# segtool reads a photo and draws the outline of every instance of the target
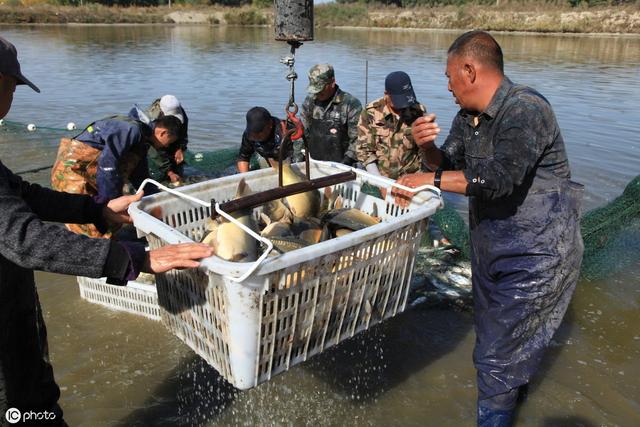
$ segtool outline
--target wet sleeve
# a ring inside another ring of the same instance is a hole
[[[251,158],[255,151],[254,144],[250,141],[249,141],[245,132],[242,137],[242,140],[238,157],[237,161],[243,161],[250,162]]]
[[[479,163],[477,168],[473,170],[464,170],[465,176],[470,183],[468,189],[468,194],[478,197],[484,200],[491,200],[508,196],[513,192],[514,188],[523,184],[526,176],[530,174],[538,162],[546,147],[549,140],[547,133],[550,126],[544,118],[549,116],[545,113],[543,104],[531,102],[522,102],[508,108],[499,126],[494,145],[494,156]]]
[[[2,167],[8,188],[19,189],[19,193],[29,208],[43,221],[80,224],[93,223],[100,230],[107,231],[107,225],[102,214],[102,210],[105,205],[101,203],[96,203],[91,196],[61,192],[42,187],[37,184],[28,183],[21,178]]]
[[[137,190],[145,179],[149,177],[149,170],[147,158],[146,156],[140,160],[131,173],[129,180],[136,190]],[[152,189],[156,189],[156,187],[152,185],[148,185],[145,189],[145,196],[153,193]]]
[[[445,170],[463,170],[465,166],[464,155],[465,157],[464,142],[463,138],[464,132],[464,120],[459,113],[454,119],[452,123],[450,132],[440,149],[443,155],[443,164],[440,166]]]
[[[347,130],[348,138],[347,145],[345,148],[345,156],[346,156],[352,159],[357,159],[358,128],[358,124],[362,111],[362,106],[359,100],[354,98],[348,107],[347,114]]]
[[[7,259],[24,268],[67,274],[94,277],[102,277],[109,255],[111,242],[106,239],[93,239],[83,235],[76,234],[57,224],[44,222],[31,208],[27,201],[37,193],[44,194],[34,188],[30,189],[31,193],[26,195],[27,199],[21,194],[20,189],[13,186],[15,180],[4,166],[0,165],[0,254]],[[47,216],[54,219],[60,215],[56,210],[65,211],[69,208],[61,205],[50,205],[48,209],[54,211]],[[132,259],[120,260],[122,271],[126,271]],[[38,206],[39,213],[45,213],[42,206]],[[114,266],[118,262],[113,260]]]
[[[98,195],[97,199],[102,202],[109,201],[122,195],[123,179],[120,173],[119,166],[120,161],[124,154],[130,149],[132,145],[141,141],[142,136],[137,126],[133,126],[119,127],[113,126],[106,131],[104,147],[98,159],[97,178]]]
[[[357,127],[358,131],[357,137],[356,150],[357,160],[365,166],[378,161],[375,150],[375,133],[371,131],[372,117],[368,114],[366,109],[363,109],[360,115]]]
[[[150,147],[147,156],[148,160],[147,165],[151,164],[154,169],[159,173],[153,176],[158,176],[164,180],[168,178],[168,173],[172,166],[172,163],[170,158],[171,154],[166,150],[160,150]]]
[[[127,281],[136,279],[143,267],[146,260],[147,255],[143,244],[135,242],[122,241],[118,242],[111,240],[108,255],[103,270],[102,276],[107,278],[107,283],[121,286],[126,285]]]
[[[177,141],[179,148],[183,150],[183,151],[187,149],[188,143],[188,118],[186,112],[183,108],[182,109],[181,107],[184,120],[184,122],[181,127],[180,130],[180,135],[181,133],[179,140]]]

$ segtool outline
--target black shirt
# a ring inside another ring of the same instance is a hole
[[[271,135],[264,141],[251,141],[247,132],[245,131],[242,136],[242,140],[238,158],[238,161],[244,161],[249,162],[254,152],[257,152],[258,154],[266,159],[273,159],[278,160],[279,156],[279,151],[282,138],[280,123],[280,119],[273,117],[273,125]],[[290,158],[293,154],[292,149],[292,145],[284,152],[284,158]]]

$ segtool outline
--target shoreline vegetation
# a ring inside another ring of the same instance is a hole
[[[403,29],[482,29],[492,31],[508,31],[550,33],[605,33],[640,34],[640,2],[628,3],[615,6],[608,5],[588,6],[584,2],[575,6],[542,2],[526,3],[514,3],[502,0],[497,0],[493,3],[467,3],[459,5],[398,7],[394,6],[368,5],[360,3],[333,3],[316,5],[314,11],[315,27],[349,27]],[[0,3],[0,23],[7,24],[158,24],[201,25],[271,25],[273,21],[273,9],[269,7],[248,6],[230,7],[215,5],[184,5],[140,7],[136,6],[107,6],[91,3],[79,6],[59,5],[29,2],[25,4],[14,0],[10,0]]]

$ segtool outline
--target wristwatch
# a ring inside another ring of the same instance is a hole
[[[443,169],[441,168],[437,168],[434,174],[434,186],[439,189],[440,189],[441,185],[441,178],[443,171]]]

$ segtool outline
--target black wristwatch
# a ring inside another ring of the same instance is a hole
[[[441,178],[443,171],[443,169],[441,168],[437,168],[434,174],[434,186],[439,189],[440,189],[441,185]]]

